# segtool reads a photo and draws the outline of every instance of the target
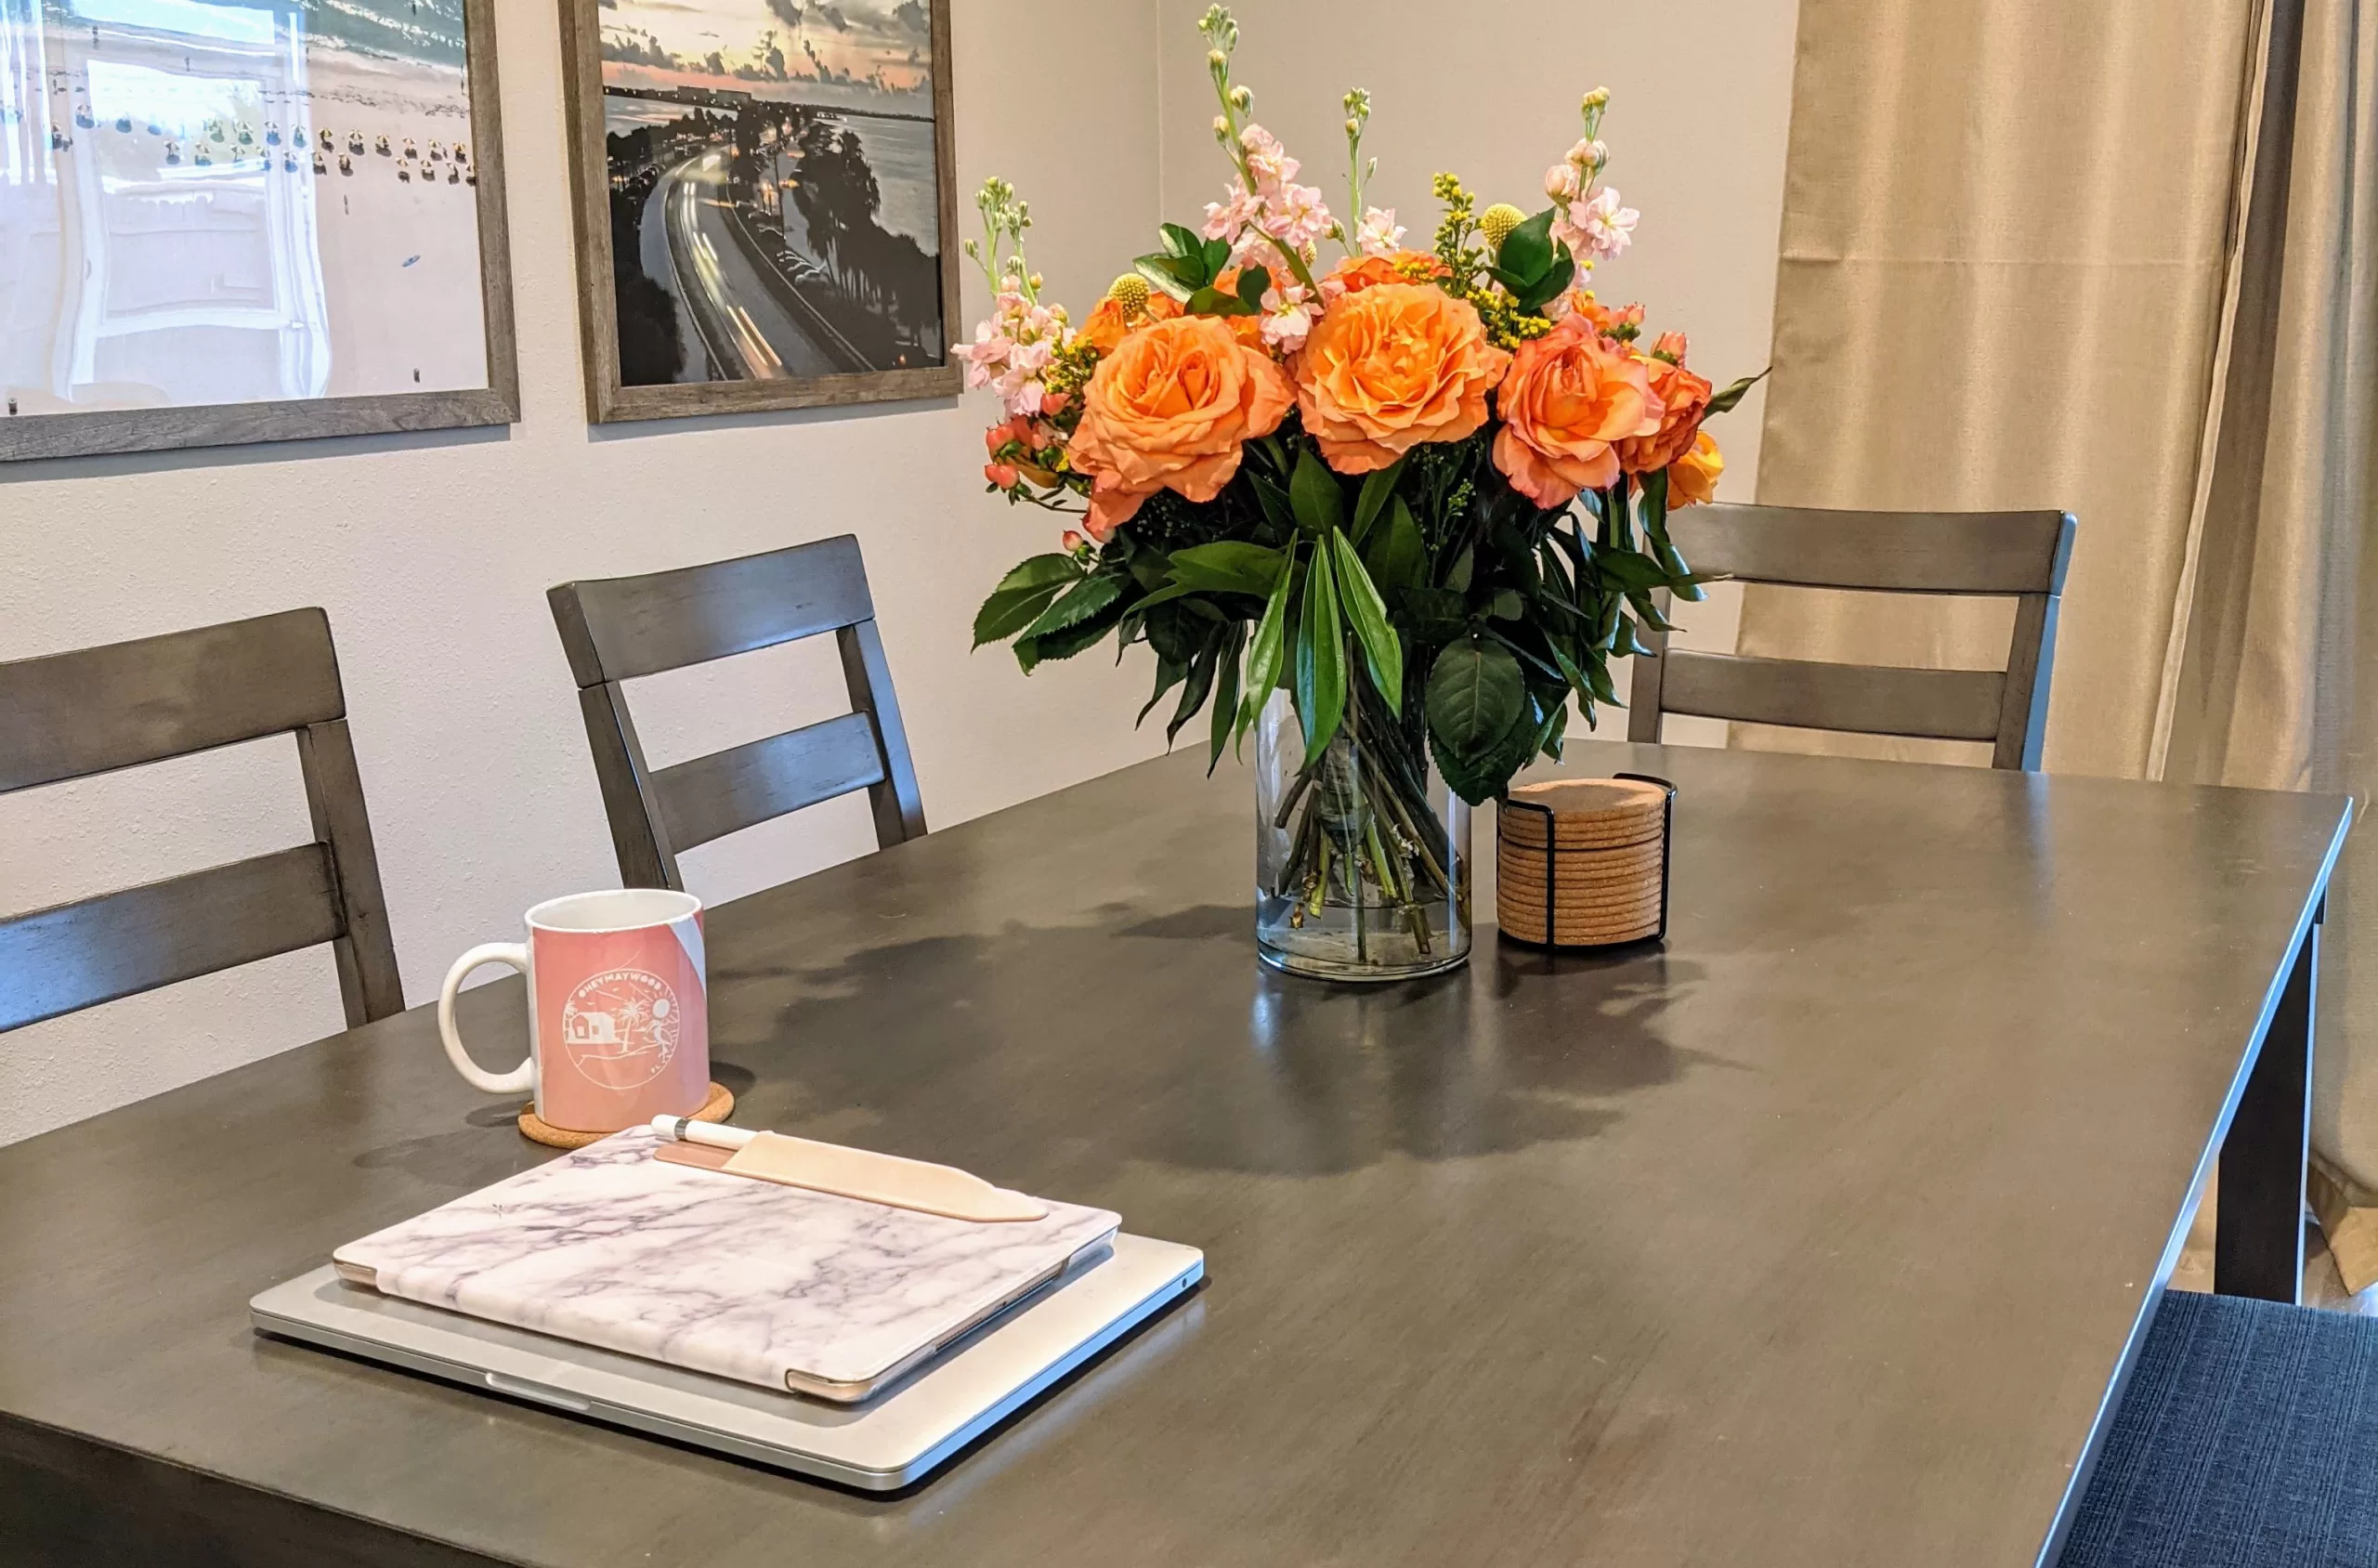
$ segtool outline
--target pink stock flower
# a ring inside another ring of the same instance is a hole
[[[1241,133],[1241,146],[1247,156],[1248,166],[1257,184],[1258,192],[1266,196],[1293,180],[1300,169],[1300,162],[1287,154],[1278,139],[1260,125],[1250,124]]]
[[[1356,248],[1366,255],[1376,256],[1392,256],[1398,253],[1406,229],[1397,222],[1394,209],[1380,209],[1374,207],[1365,211],[1355,235]]]
[[[1582,190],[1582,181],[1578,168],[1571,162],[1552,165],[1546,173],[1544,187],[1547,196],[1557,203],[1565,203],[1577,200]]]
[[[1614,259],[1629,246],[1640,214],[1634,209],[1622,207],[1617,191],[1605,186],[1572,213],[1572,221],[1582,233],[1587,250],[1596,260]]]
[[[1285,290],[1275,287],[1267,291],[1261,298],[1262,312],[1261,333],[1266,345],[1283,353],[1293,353],[1302,346],[1321,307],[1301,284],[1290,282]]]

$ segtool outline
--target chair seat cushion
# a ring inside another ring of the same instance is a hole
[[[2378,1564],[2378,1321],[2235,1298],[2174,1291],[2163,1297],[2060,1560],[2064,1568],[2371,1568]]]

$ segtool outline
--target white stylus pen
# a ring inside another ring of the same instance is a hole
[[[654,1117],[650,1125],[655,1132],[663,1138],[729,1150],[740,1149],[752,1141],[756,1134],[752,1130],[665,1115]]]

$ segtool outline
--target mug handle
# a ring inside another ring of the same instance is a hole
[[[534,1089],[537,1069],[533,1053],[514,1071],[500,1075],[488,1073],[477,1065],[464,1047],[458,1034],[454,1013],[456,997],[463,982],[475,970],[488,964],[505,964],[527,974],[529,971],[528,947],[516,944],[490,944],[469,949],[456,960],[444,979],[438,1004],[438,1025],[446,1053],[457,1072],[475,1088],[489,1094],[522,1092]]]

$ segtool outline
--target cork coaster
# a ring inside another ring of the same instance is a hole
[[[1632,925],[1647,916],[1656,919],[1661,895],[1655,887],[1648,894],[1614,901],[1554,899],[1553,910],[1564,935],[1569,930],[1590,931],[1612,925]],[[1542,896],[1515,892],[1497,897],[1498,914],[1505,911],[1524,918],[1528,923],[1541,924],[1547,908]]]
[[[1549,873],[1560,884],[1605,883],[1657,877],[1662,859],[1661,846],[1656,841],[1647,845],[1614,851],[1561,851]],[[1498,880],[1522,882],[1540,886],[1548,879],[1546,852],[1504,845],[1499,847],[1496,864]]]
[[[1658,837],[1665,824],[1668,792],[1659,786],[1630,779],[1551,779],[1521,786],[1509,792],[1513,802],[1551,810],[1556,842],[1564,849],[1629,844]],[[1547,840],[1547,823],[1540,812],[1522,810],[1498,812],[1498,834],[1520,845],[1541,848]]]
[[[516,1122],[520,1132],[534,1143],[563,1149],[575,1149],[586,1146],[611,1134],[603,1132],[581,1131],[554,1128],[537,1117],[532,1104],[521,1111]],[[701,1108],[693,1114],[691,1119],[708,1122],[724,1122],[731,1117],[736,1104],[733,1094],[721,1084],[711,1082],[709,1097]]]
[[[1592,919],[1557,910],[1552,926],[1560,947],[1601,946],[1640,939],[1657,934],[1661,923],[1661,910],[1656,898],[1646,908],[1630,915],[1614,918],[1599,913]],[[1522,941],[1540,944],[1547,943],[1545,910],[1540,902],[1532,907],[1522,903],[1499,905],[1497,911],[1498,924],[1506,934]]]
[[[1557,842],[1561,852],[1614,849],[1658,843],[1665,826],[1656,818],[1649,823],[1628,822],[1609,825],[1596,824],[1574,828],[1561,826]],[[1542,852],[1547,842],[1541,818],[1525,812],[1506,810],[1498,818],[1498,837],[1517,847]]]

